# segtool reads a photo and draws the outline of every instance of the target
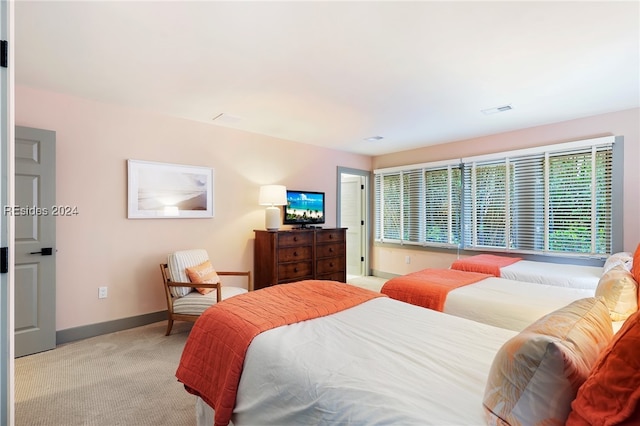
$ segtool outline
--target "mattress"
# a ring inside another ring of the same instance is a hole
[[[485,424],[482,401],[486,379],[494,356],[505,341],[514,336],[516,332],[404,303],[388,298],[377,298],[332,315],[276,328],[262,333],[254,338],[247,352],[232,420],[234,425],[332,425],[341,424],[372,425],[460,425]],[[198,425],[213,425],[213,410],[199,399],[197,406]]]

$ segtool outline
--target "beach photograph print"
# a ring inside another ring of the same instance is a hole
[[[213,217],[213,169],[205,167],[160,163],[135,160],[128,160],[128,218],[192,218]]]

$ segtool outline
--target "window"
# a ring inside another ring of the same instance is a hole
[[[376,171],[374,184],[375,190],[375,239],[379,241],[408,244],[456,246],[460,239],[460,203],[461,199],[460,168],[458,160],[453,163],[435,163],[413,166],[403,169],[388,169]]]
[[[375,170],[375,241],[434,246],[458,246],[468,249],[510,251],[521,253],[600,256],[612,252],[612,191],[613,137],[601,138],[443,162],[379,170]]]

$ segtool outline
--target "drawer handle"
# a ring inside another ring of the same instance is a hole
[[[329,239],[333,239],[333,234],[329,234]]]
[[[298,255],[297,251],[296,253],[295,251],[293,254],[294,257],[297,257]]]
[[[294,269],[294,272],[298,272],[298,268],[296,266]]]
[[[331,261],[329,265],[331,266],[329,267],[331,267],[335,266],[334,265]]]
[[[332,253],[333,253],[334,249],[333,251],[333,248],[329,248],[329,252]]]
[[[294,236],[293,241],[296,241],[297,243],[298,239],[297,236]]]

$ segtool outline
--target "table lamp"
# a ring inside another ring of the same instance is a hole
[[[260,187],[259,200],[259,205],[267,205],[265,213],[265,226],[267,230],[278,230],[280,227],[280,208],[275,206],[287,205],[287,200],[286,187],[283,185],[265,185]]]

